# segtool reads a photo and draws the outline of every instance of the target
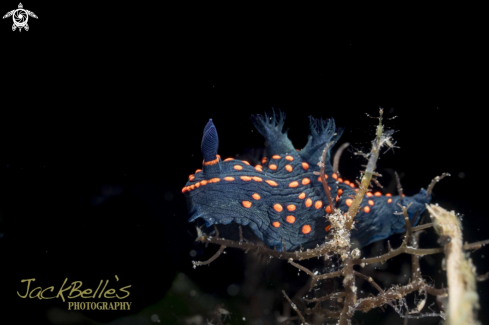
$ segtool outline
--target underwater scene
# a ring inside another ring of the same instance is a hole
[[[483,54],[476,34],[467,38],[446,32],[433,33],[406,27],[391,16],[386,21],[331,30],[322,20],[251,14],[246,18],[224,17],[211,7],[186,13],[156,5],[145,9],[152,19],[141,18],[138,7],[103,3],[96,11],[111,13],[106,23],[89,22],[91,7],[69,5],[71,24],[61,24],[52,14],[64,12],[52,4],[23,3],[39,17],[29,20],[29,29],[12,31],[10,17],[0,26],[2,40],[6,45],[0,120],[0,269],[1,324],[72,325],[119,325],[182,324],[186,325],[353,324],[489,324],[488,212],[485,200],[486,132],[484,87],[476,77],[484,72]],[[6,13],[19,5],[13,2],[4,8]]]

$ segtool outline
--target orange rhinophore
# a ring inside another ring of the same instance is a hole
[[[244,168],[240,165],[234,165],[234,167],[232,167],[236,170],[241,170]]]
[[[265,182],[271,186],[277,186],[278,185],[275,181],[271,180],[266,180]]]
[[[252,206],[252,202],[248,201],[242,201],[242,205],[246,208],[250,208]]]
[[[286,217],[286,221],[291,224],[295,222],[296,218],[294,216],[290,215]]]
[[[306,234],[310,233],[312,229],[310,225],[304,225],[302,228],[302,233]]]
[[[298,186],[300,184],[296,181],[293,181],[289,183],[289,187],[294,188]]]
[[[273,205],[273,209],[277,212],[282,212],[283,208],[282,205],[281,205],[277,203]]]
[[[258,200],[262,199],[261,198],[261,196],[257,193],[255,193],[252,195],[253,199]]]

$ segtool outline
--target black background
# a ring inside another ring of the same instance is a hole
[[[337,125],[347,127],[343,139],[358,149],[368,149],[377,122],[364,114],[376,115],[382,106],[386,117],[398,116],[384,125],[397,131],[394,137],[401,148],[383,155],[379,163],[384,185],[391,184],[390,170],[401,172],[406,194],[412,195],[444,171],[453,175],[436,186],[434,201],[463,214],[464,238],[470,242],[489,238],[486,204],[486,170],[487,50],[480,22],[435,11],[414,10],[412,15],[396,10],[359,15],[342,12],[331,10],[284,8],[205,7],[175,8],[148,3],[63,4],[24,2],[24,8],[35,12],[40,19],[29,18],[30,31],[12,32],[10,18],[1,21],[0,184],[0,254],[3,308],[16,317],[16,324],[48,324],[44,312],[54,305],[66,307],[60,300],[46,301],[20,299],[15,292],[21,289],[20,279],[35,278],[38,285],[59,287],[64,279],[83,281],[94,288],[101,279],[112,279],[116,273],[124,285],[132,284],[131,299],[136,312],[162,298],[178,271],[188,274],[201,288],[225,299],[220,280],[229,275],[238,284],[244,271],[229,254],[208,268],[191,269],[189,250],[194,249],[195,227],[186,222],[186,205],[181,190],[189,175],[201,166],[200,144],[203,127],[212,117],[219,133],[221,157],[246,156],[250,149],[263,147],[263,140],[249,122],[250,114],[261,113],[273,107],[287,112],[286,126],[291,128],[289,136],[298,149],[306,144],[309,115],[335,118]],[[349,152],[342,157],[340,169],[346,178],[354,179],[364,162]],[[99,321],[109,321],[126,313],[106,312],[88,314]],[[481,252],[472,254],[479,273],[489,272]],[[488,295],[481,296],[481,320],[487,322]],[[18,6],[15,2],[2,2],[2,15]],[[487,283],[478,284],[478,292],[487,292]],[[215,251],[208,247],[206,256]]]

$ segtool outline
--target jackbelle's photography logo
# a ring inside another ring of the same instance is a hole
[[[82,289],[83,285],[82,281],[74,281],[67,287],[68,278],[66,278],[58,291],[55,291],[55,287],[51,286],[46,288],[38,287],[32,288],[34,285],[35,278],[20,280],[26,287],[17,292],[18,296],[24,299],[32,299],[37,298],[41,300],[46,299],[62,299],[63,302],[68,302],[68,310],[130,310],[132,302],[122,301],[100,301],[96,302],[90,301],[68,301],[68,299],[73,299],[77,298],[86,299],[117,299],[121,300],[127,298],[131,293],[127,290],[132,286],[130,285],[117,289],[111,288],[107,288],[110,280],[106,280],[105,285],[103,285],[104,280],[101,280],[96,290],[89,288]],[[115,275],[116,281],[119,281],[118,275]]]
[[[29,16],[37,19],[38,17],[31,11],[24,9],[22,3],[19,3],[18,8],[10,11],[2,17],[4,19],[12,16],[13,21],[12,30],[14,32],[17,28],[18,29],[20,33],[23,27],[27,32],[29,29],[29,25],[27,24]]]

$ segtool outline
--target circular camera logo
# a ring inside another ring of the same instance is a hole
[[[12,26],[12,32],[19,28],[19,32],[24,28],[27,32],[29,29],[29,27],[27,23],[28,21],[29,16],[37,19],[38,17],[31,11],[23,9],[23,5],[19,2],[18,8],[11,11],[4,15],[3,18],[4,19],[9,17],[12,16],[14,24]]]

